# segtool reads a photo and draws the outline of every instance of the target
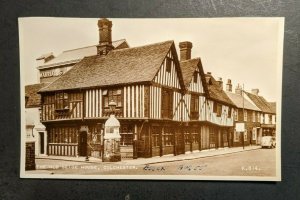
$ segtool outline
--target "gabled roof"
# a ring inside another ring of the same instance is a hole
[[[92,45],[94,46],[89,46],[65,51],[60,54],[47,62],[40,66],[38,66],[38,69],[48,68],[51,67],[74,63],[78,62],[85,57],[90,56],[97,55],[97,45]],[[125,48],[129,47],[125,39],[120,39],[122,40],[113,41],[112,44],[116,50],[117,49]],[[38,58],[39,59],[41,59],[45,57],[45,55],[43,55]]]
[[[218,83],[214,78],[213,76],[209,74],[205,74],[205,78],[207,85],[209,93],[209,98],[213,99],[213,100],[221,102],[225,104],[230,105],[235,107],[235,105],[229,98],[226,94],[224,90],[220,88],[219,84]]]
[[[180,66],[182,73],[184,84],[186,88],[188,88],[192,80],[193,76],[194,73],[197,68],[199,69],[201,79],[205,92],[208,93],[208,90],[205,78],[205,76],[202,65],[201,60],[200,58],[193,58],[195,59],[191,59],[183,61],[180,62]]]
[[[273,113],[275,114],[276,110],[274,113],[270,105],[264,98],[264,97],[258,95],[252,94],[248,92],[245,92],[245,93],[262,112],[269,113]]]
[[[227,95],[231,100],[237,107],[238,108],[244,108],[249,110],[260,111],[261,111],[258,107],[250,102],[242,96],[242,95],[230,92],[225,91],[227,92],[225,92]]]
[[[25,92],[26,104],[25,106],[26,108],[39,107],[41,103],[41,98],[40,94],[37,93],[39,90],[49,84],[50,83],[38,83],[40,84],[26,85],[25,88]]]
[[[41,92],[86,88],[91,87],[95,87],[115,85],[136,83],[141,82],[151,82],[155,76],[171,47],[175,49],[174,42],[172,41],[164,41],[166,42],[157,43],[149,45],[132,48],[128,48],[110,51],[106,56],[94,56],[86,57],[79,62],[71,69],[55,81],[48,86],[42,89]]]

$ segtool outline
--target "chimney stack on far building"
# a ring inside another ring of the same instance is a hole
[[[226,87],[226,91],[231,92],[232,92],[232,86],[231,79],[228,79],[227,82]]]
[[[109,51],[113,50],[114,47],[112,45],[112,32],[111,34],[112,23],[111,21],[105,18],[103,18],[99,20],[98,19],[99,37],[99,43],[97,46],[97,51],[98,55],[107,55]]]
[[[221,77],[219,77],[217,81],[221,90],[223,90],[223,82]]]
[[[235,90],[235,93],[239,95],[242,95],[243,90],[241,86],[238,84]]]
[[[191,59],[191,55],[192,43],[188,41],[183,41],[185,42],[181,42],[179,43],[180,53],[180,61],[183,61]]]
[[[257,95],[258,95],[259,91],[259,89],[253,89],[251,90],[252,94]]]

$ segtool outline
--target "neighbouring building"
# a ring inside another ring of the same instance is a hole
[[[182,99],[181,106],[183,113],[181,120],[185,127],[183,127],[184,147],[185,152],[190,152],[207,149],[211,149],[227,147],[229,146],[229,134],[232,130],[233,124],[232,114],[234,105],[227,97],[219,85],[211,75],[205,75],[200,58],[195,58],[191,59],[192,42],[182,42],[179,44],[180,50],[180,65],[184,82],[185,90]]]
[[[82,60],[85,57],[90,56],[97,55],[97,45],[93,45],[93,46],[82,47],[80,48],[63,51],[62,53],[55,57],[53,53],[49,53],[42,55],[36,59],[39,79],[41,83],[46,82],[52,82],[72,68],[75,64]],[[114,49],[119,49],[128,48],[129,46],[125,39],[120,39],[122,40],[112,41],[111,45],[112,45]]]
[[[41,98],[39,94],[37,93],[39,90],[47,85],[46,83],[39,83],[41,84],[36,84],[25,86],[25,114],[26,134],[25,138],[26,137],[25,141],[28,142],[34,142],[35,144],[35,155],[46,155],[47,153],[47,135],[46,128],[40,121],[40,112]]]
[[[208,123],[208,127],[207,132],[208,130],[210,135],[209,138],[210,144],[210,148],[217,147],[215,148],[222,147],[233,147],[232,141],[232,137],[234,130],[234,118],[233,114],[236,107],[234,103],[228,97],[223,89],[223,82],[221,78],[217,80],[213,77],[211,72],[207,72],[205,76],[206,82],[208,86],[209,96],[205,106],[206,111],[205,112],[206,118]]]
[[[234,124],[235,130],[232,138],[232,142],[233,146],[238,146],[254,144],[259,144],[261,137],[261,126],[260,122],[261,110],[254,104],[245,98],[243,92],[243,88],[239,85],[235,88],[235,93],[232,92],[232,84],[229,78],[226,85],[226,93],[227,95],[235,105],[237,107],[234,112]],[[245,131],[241,132],[236,131],[238,123],[244,123]]]
[[[259,89],[252,89],[251,93],[249,92],[245,92],[245,97],[259,108],[262,112],[260,116],[260,120],[261,126],[260,132],[261,136],[276,136],[276,103],[274,102],[269,102],[262,96],[258,95],[259,91]]]

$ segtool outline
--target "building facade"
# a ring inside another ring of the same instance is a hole
[[[35,144],[35,155],[41,156],[42,155],[47,155],[47,140],[48,136],[47,134],[46,127],[41,123],[40,119],[40,115],[41,109],[40,110],[41,100],[40,96],[37,92],[48,84],[44,83],[40,83],[42,84],[36,84],[25,86],[25,117],[26,131],[25,142],[34,142]]]
[[[260,121],[261,125],[260,134],[262,136],[276,136],[276,103],[274,102],[269,102],[262,96],[258,95],[259,91],[258,89],[252,89],[251,93],[249,92],[245,92],[245,97],[254,104],[262,111],[260,117]]]
[[[235,93],[232,92],[232,87],[231,80],[228,80],[226,87],[226,93],[229,98],[233,101],[236,106],[234,113],[234,125],[235,129],[233,133],[232,142],[233,146],[245,146],[255,144],[259,144],[261,137],[261,123],[260,119],[262,112],[257,106],[249,101],[245,96],[243,89],[240,85],[236,86]],[[240,124],[244,124],[244,131],[239,133],[238,128]]]
[[[39,91],[42,97],[41,120],[45,126],[48,133],[47,154],[52,155],[77,156],[87,156],[102,157],[103,139],[103,125],[110,114],[109,102],[113,101],[117,104],[115,114],[121,124],[120,132],[121,136],[121,151],[122,157],[150,157],[168,155],[176,155],[199,150],[224,147],[228,147],[233,126],[233,109],[234,105],[211,75],[205,75],[199,58],[190,59],[191,42],[184,42],[180,44],[180,54],[181,60],[178,58],[174,42],[169,41],[131,48],[117,49],[112,45],[111,36],[112,22],[106,19],[98,21],[100,39],[96,55],[85,57],[72,67],[68,72],[63,74],[51,84]]]

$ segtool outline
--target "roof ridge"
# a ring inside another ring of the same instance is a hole
[[[90,46],[81,47],[73,49],[65,50],[64,49],[63,54],[64,52],[68,52],[77,50],[87,48],[96,46],[95,47],[98,45],[88,45]]]
[[[166,41],[165,41],[154,43],[149,44],[145,45],[138,46],[134,47],[132,47],[121,49],[114,49],[114,50],[109,52],[109,53],[112,52],[122,51],[136,49],[145,47],[157,45],[166,43],[170,42],[174,43],[174,40],[168,40]]]
[[[97,44],[93,45],[90,45],[86,46],[73,49],[65,50],[62,52],[68,52],[77,50],[86,48],[93,47],[95,46],[96,48]],[[122,40],[125,41],[127,40],[124,38],[122,39],[120,39],[112,41],[112,43],[122,41]]]

